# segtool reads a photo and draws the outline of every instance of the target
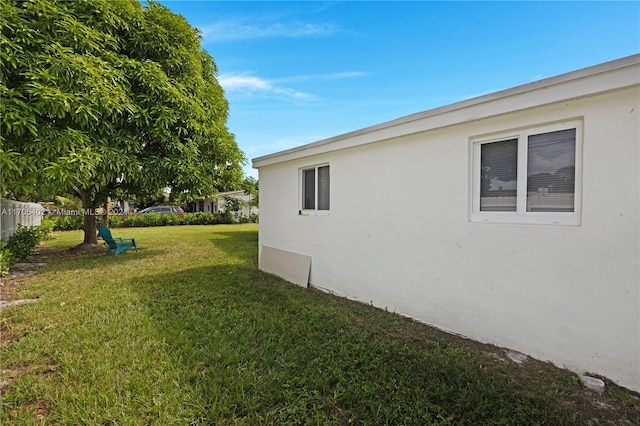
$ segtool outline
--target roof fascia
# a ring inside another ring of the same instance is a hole
[[[569,100],[587,97],[640,84],[640,54],[548,78],[433,109],[402,117],[397,119],[294,148],[253,159],[253,167],[257,168],[292,160],[387,140],[393,138],[455,125]]]

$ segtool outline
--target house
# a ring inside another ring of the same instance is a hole
[[[205,198],[199,198],[187,203],[186,211],[193,213],[199,213],[201,212],[206,213],[210,213],[214,214],[218,212],[218,201],[217,197],[207,197]]]
[[[225,198],[237,199],[240,203],[240,209],[237,214],[248,217],[252,214],[258,214],[258,208],[251,204],[252,197],[243,190],[220,192],[216,196],[197,199],[192,202],[188,203],[187,209],[191,212],[217,213],[225,211]]]
[[[295,282],[375,305],[473,339],[507,347],[576,371],[597,373],[635,391],[640,391],[640,204],[640,54],[419,113],[252,160],[260,178],[260,268]],[[378,201],[392,193],[392,204]]]

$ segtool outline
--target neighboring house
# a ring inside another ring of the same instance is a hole
[[[216,213],[225,211],[225,197],[241,200],[241,209],[239,213],[245,216],[258,213],[258,208],[250,204],[250,196],[242,190],[235,191],[221,192],[214,197],[208,197],[204,199],[198,199],[192,202],[188,203],[188,210],[191,212],[195,212]]]
[[[198,212],[209,213],[213,214],[218,213],[218,202],[217,198],[211,197],[201,199],[197,199],[191,202],[187,203],[186,211],[194,213]]]
[[[416,114],[253,160],[253,166],[260,171],[260,268],[304,285],[312,286],[399,313],[452,332],[519,351],[576,371],[603,374],[624,387],[640,392],[640,232],[639,228],[640,54]]]

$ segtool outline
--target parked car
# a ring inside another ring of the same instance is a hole
[[[136,213],[139,215],[150,213],[164,214],[168,214],[172,213],[176,215],[181,218],[183,217],[185,212],[181,207],[177,206],[152,206],[154,207],[149,207],[139,211]]]

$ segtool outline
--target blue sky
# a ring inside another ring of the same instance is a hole
[[[640,2],[375,2],[209,1],[165,0],[161,2],[201,31],[204,47],[217,63],[220,81],[230,104],[229,127],[240,147],[249,159],[327,138],[407,115],[626,56],[640,52]],[[249,161],[244,173],[257,177]]]

